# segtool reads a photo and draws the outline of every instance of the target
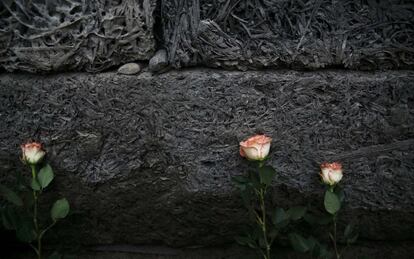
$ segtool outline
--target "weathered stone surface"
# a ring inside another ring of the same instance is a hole
[[[132,75],[139,73],[141,70],[141,66],[137,63],[128,63],[126,64],[121,66],[118,70],[118,72],[119,74]]]
[[[63,0],[46,1],[40,0],[25,1],[21,0],[6,0],[0,2],[0,67],[10,71],[20,70],[31,72],[44,72],[73,70],[94,72],[103,70],[116,65],[138,60],[149,60],[155,51],[155,41],[153,33],[154,19],[153,13],[156,6],[157,0],[98,0],[94,1],[74,0],[69,1]]]
[[[165,49],[161,49],[156,52],[156,54],[150,59],[149,63],[149,67],[150,71],[157,72],[161,70],[167,66],[168,64],[168,59],[167,52]]]
[[[21,74],[1,74],[0,79],[0,173],[3,180],[22,168],[17,154],[21,142],[32,137],[44,142],[49,152],[49,158],[57,174],[56,181],[46,197],[66,196],[72,204],[73,214],[53,232],[72,244],[79,241],[84,244],[135,243],[165,243],[173,246],[188,245],[212,245],[232,242],[246,218],[238,193],[232,186],[230,177],[245,172],[246,162],[238,156],[238,142],[251,134],[262,132],[269,134],[274,140],[270,160],[279,173],[273,187],[273,200],[281,206],[312,203],[316,206],[322,206],[323,187],[319,184],[318,165],[323,160],[341,160],[345,168],[344,184],[348,202],[344,208],[342,219],[353,219],[360,228],[361,241],[399,241],[412,239],[414,230],[414,87],[414,72],[408,71],[372,73],[329,71],[307,73],[283,71],[251,72],[226,72],[211,70],[188,70],[180,72],[174,71],[155,76],[145,72],[135,76],[118,75],[114,73],[88,74],[63,74],[44,76]]]
[[[290,1],[272,0],[261,1],[251,0],[228,0],[166,0],[161,2],[165,45],[168,49],[170,65],[177,67],[201,65],[238,69],[271,67],[286,68],[313,69],[327,67],[340,67],[363,70],[414,68],[414,5],[412,0],[363,1],[351,0],[311,0],[307,1],[295,0]]]

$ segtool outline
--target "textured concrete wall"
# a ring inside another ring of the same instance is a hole
[[[63,0],[46,1],[42,0],[21,1],[17,0],[0,1],[0,67],[10,71],[26,71],[35,73],[72,70],[93,72],[100,71],[125,63],[138,60],[149,60],[155,51],[155,38],[153,34],[155,19],[153,14],[157,4],[156,0],[96,0],[92,1],[76,0],[67,1]]]
[[[69,1],[61,0],[50,1],[38,0],[9,0],[0,2],[0,67],[8,71],[48,72],[73,70],[95,72],[134,61],[149,61],[157,48],[167,48],[169,65],[173,67],[203,66],[228,68],[241,70],[267,68],[288,68],[311,69],[334,67],[362,70],[413,69],[414,59],[414,3],[410,0],[384,0],[380,1],[354,0],[333,1],[329,0],[290,1],[270,0],[265,1],[247,0],[240,1],[234,0],[103,0],[95,1],[73,0]]]
[[[145,72],[137,76],[124,76],[113,73],[89,74],[61,74],[46,76],[22,74],[0,74],[0,175],[3,180],[21,168],[18,156],[19,144],[26,139],[33,137],[45,143],[57,177],[49,196],[65,195],[70,200],[74,213],[58,227],[57,235],[86,244],[97,243],[143,243],[160,242],[172,245],[213,245],[232,241],[240,226],[246,219],[237,191],[232,186],[230,177],[244,172],[246,162],[238,156],[238,142],[249,135],[259,132],[269,134],[273,139],[270,161],[278,171],[278,179],[274,182],[272,200],[282,206],[311,203],[321,207],[323,189],[318,180],[318,164],[325,160],[341,160],[345,168],[344,184],[348,202],[344,209],[344,220],[353,219],[359,226],[362,240],[402,241],[412,239],[414,230],[414,101],[414,71],[365,73],[359,72],[327,71],[309,73],[285,71],[248,72],[227,72],[212,70],[177,71],[155,76]]]
[[[169,53],[169,59],[172,66],[176,67],[200,65],[237,69],[260,68],[268,67],[310,69],[337,67],[361,70],[406,69],[413,69],[414,51],[414,3],[410,0],[381,0],[377,1],[361,0],[311,0],[307,1],[295,0],[288,1],[276,0],[268,0],[264,1],[248,0],[239,1],[235,0],[224,1],[220,0],[166,0],[161,2],[162,8],[162,25],[164,29],[164,41]]]

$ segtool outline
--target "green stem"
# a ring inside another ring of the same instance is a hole
[[[337,241],[337,224],[336,220],[337,216],[337,214],[336,212],[333,216],[333,235],[332,240],[336,256],[337,259],[341,258],[340,257],[340,253],[338,252]],[[333,193],[335,193],[335,185],[331,186],[330,187],[330,191]]]
[[[50,225],[45,229],[42,231],[41,230],[40,237],[41,238],[42,238],[44,234],[56,224],[56,221],[53,221],[51,225]]]
[[[35,251],[36,255],[38,255],[38,251],[36,247],[29,243],[29,246]]]
[[[264,161],[259,161],[259,165],[258,163],[259,168],[263,167],[264,165]]]
[[[265,244],[265,248],[266,250],[265,254],[262,250],[262,252],[264,259],[270,259],[270,244],[267,236],[266,219],[266,214],[265,197],[267,189],[267,188],[266,184],[264,187],[260,187],[260,189],[257,193],[259,197],[260,204],[260,208],[262,213],[261,217],[262,218],[258,217],[258,223],[260,226],[262,231]],[[259,169],[264,166],[264,161],[260,161],[258,165]]]
[[[341,258],[340,257],[340,255],[338,251],[337,244],[337,228],[336,217],[336,213],[333,217],[333,237],[331,237],[332,239],[333,244],[336,256],[337,259]]]
[[[266,252],[264,255],[264,259],[270,259],[270,245],[267,237],[266,220],[266,212],[265,201],[266,187],[260,189],[259,197],[260,199],[260,206],[262,214],[262,217],[261,222],[258,223],[262,226],[261,227],[265,244]]]
[[[33,190],[34,206],[33,217],[33,221],[35,228],[37,243],[37,253],[38,259],[41,259],[41,252],[42,246],[41,241],[42,235],[41,237],[40,229],[38,221],[38,192],[35,190]],[[31,165],[32,175],[33,180],[36,181],[37,181],[36,176],[36,169],[35,165]]]

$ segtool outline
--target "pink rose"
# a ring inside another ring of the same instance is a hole
[[[336,184],[342,179],[343,175],[342,169],[342,165],[338,162],[328,163],[325,162],[320,165],[321,171],[320,175],[324,183],[329,185],[332,186]]]
[[[46,153],[43,149],[41,144],[36,142],[28,142],[28,143],[21,145],[22,153],[22,160],[26,163],[31,165],[39,163],[42,160]]]
[[[264,135],[256,135],[251,137],[244,141],[240,142],[240,156],[245,157],[250,160],[259,160],[259,161],[263,160],[268,156],[270,148],[271,138]]]

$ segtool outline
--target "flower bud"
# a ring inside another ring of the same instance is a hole
[[[240,142],[240,156],[245,157],[250,160],[254,160],[261,161],[265,159],[268,156],[270,148],[271,138],[264,135],[255,135],[242,142]]]
[[[342,169],[342,165],[338,162],[328,163],[325,162],[320,165],[321,171],[320,175],[323,182],[328,185],[332,186],[336,184],[342,179],[343,175]]]
[[[41,144],[36,142],[29,142],[22,145],[21,144],[22,154],[22,161],[27,164],[31,165],[38,164],[42,160],[46,153],[43,149]]]

